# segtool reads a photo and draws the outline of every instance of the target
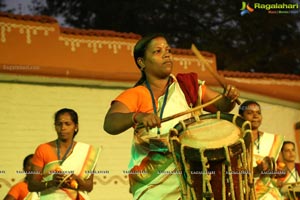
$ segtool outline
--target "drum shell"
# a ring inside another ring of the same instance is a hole
[[[297,184],[291,184],[293,185],[289,186],[288,191],[288,195],[290,200],[300,200],[300,184],[298,181]]]
[[[226,146],[227,150],[227,154],[229,154],[229,161],[226,155],[226,151],[224,147],[216,148],[208,148],[202,149],[186,146],[183,147],[179,138],[184,132],[185,128],[192,126],[196,123],[197,118],[190,118],[181,123],[179,123],[174,127],[178,135],[178,139],[171,140],[176,154],[176,159],[180,161],[184,173],[191,173],[192,187],[194,188],[197,199],[209,198],[214,197],[214,199],[223,199],[223,192],[224,186],[226,190],[226,199],[232,199],[231,189],[230,191],[230,185],[233,185],[234,194],[236,198],[234,199],[247,199],[249,194],[244,194],[244,196],[240,198],[240,195],[246,188],[240,188],[240,183],[247,174],[251,175],[251,171],[249,165],[252,161],[250,154],[252,150],[251,128],[249,123],[246,123],[245,120],[235,115],[221,113],[220,115],[216,114],[199,115],[200,120],[213,119],[223,119],[233,123],[240,129],[242,134],[241,141],[235,141],[232,145]],[[204,156],[207,160],[208,167],[206,173],[209,173],[211,178],[210,183],[212,187],[212,194],[208,192],[203,192],[203,163],[201,159],[201,153],[202,151]],[[238,163],[244,153],[246,154],[247,160],[246,168],[242,169],[238,167]],[[243,174],[234,173],[227,173],[223,174],[222,169],[222,164],[228,167],[230,164],[231,172],[239,172]],[[183,163],[184,162],[188,163],[188,171]],[[225,178],[225,186],[222,183],[222,177]],[[247,183],[243,183],[244,187],[248,187],[248,179]],[[231,175],[233,183],[230,182],[230,177]],[[246,153],[244,151],[246,147]]]

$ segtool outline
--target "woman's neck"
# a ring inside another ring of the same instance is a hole
[[[259,129],[255,129],[253,130],[252,131],[252,141],[256,141],[259,137],[263,135],[263,132],[258,130]]]
[[[60,147],[67,148],[73,143],[73,139],[69,140],[64,140],[58,139],[59,145]]]
[[[147,80],[156,99],[157,98],[161,96],[165,93],[168,86],[169,81],[169,77],[165,79],[153,79],[149,78],[149,80],[147,77]]]
[[[285,162],[286,166],[289,170],[290,171],[292,171],[295,167],[295,163],[293,162]]]
[[[151,76],[147,76],[147,80],[150,85],[155,88],[162,88],[166,87],[167,84],[169,80],[170,76],[163,78],[159,78]]]

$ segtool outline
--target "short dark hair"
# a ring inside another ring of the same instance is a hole
[[[161,37],[165,38],[167,41],[167,39],[164,34],[160,33],[151,33],[153,34],[149,34],[141,38],[136,44],[134,48],[134,53],[133,51],[134,56],[134,60],[138,68],[141,69],[141,68],[138,63],[138,58],[142,57],[143,58],[144,58],[146,50],[149,44],[152,40],[156,38]],[[135,83],[134,87],[139,85],[143,84],[146,79],[145,71],[141,70],[141,78]]]
[[[161,37],[165,38],[167,41],[167,38],[163,35],[165,34],[159,33],[151,33],[153,34],[149,34],[143,37],[135,44],[133,52],[134,60],[135,63],[138,68],[141,69],[141,67],[138,63],[138,58],[144,58],[146,50],[149,44],[152,40],[156,38]],[[144,83],[146,79],[146,75],[144,71],[142,69],[141,72],[142,74],[140,79],[135,83],[134,87],[140,85]]]
[[[35,154],[30,154],[26,156],[23,161],[23,169],[25,169],[26,165],[29,161],[34,155]]]
[[[238,113],[242,116],[244,112],[248,107],[249,105],[254,104],[258,106],[261,111],[261,107],[260,104],[253,100],[248,100],[246,101],[245,101],[240,105]]]
[[[284,141],[281,149],[281,152],[283,152],[284,146],[287,144],[292,144],[295,149],[295,143],[291,141]]]
[[[56,123],[57,122],[60,115],[67,113],[69,114],[73,122],[77,125],[78,125],[78,116],[77,112],[72,109],[66,108],[65,108],[58,110],[55,114],[54,121],[55,119],[54,123]],[[79,128],[76,129],[78,130],[75,130],[73,137],[74,138],[78,132],[79,130]]]
[[[147,35],[141,38],[136,44],[134,48],[134,59],[136,64],[139,69],[140,67],[137,61],[138,58],[141,57],[143,58],[145,54],[145,52],[150,42],[154,39],[160,37],[162,37],[166,39],[165,35],[161,33],[154,33]]]

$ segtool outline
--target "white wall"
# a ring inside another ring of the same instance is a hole
[[[79,118],[79,132],[75,140],[85,142],[97,146],[102,146],[103,150],[98,163],[97,170],[107,170],[110,174],[97,174],[94,179],[95,183],[94,189],[90,195],[93,199],[104,199],[111,200],[130,199],[131,196],[128,191],[128,180],[122,170],[127,170],[127,166],[129,158],[131,135],[129,131],[117,136],[112,136],[104,132],[102,127],[104,116],[108,108],[110,101],[122,90],[115,90],[79,87],[66,87],[28,84],[0,83],[0,128],[1,132],[0,147],[0,171],[4,171],[0,176],[0,198],[3,198],[12,184],[23,178],[23,175],[17,174],[15,170],[22,170],[22,164],[24,157],[28,154],[33,153],[37,145],[43,143],[56,139],[56,133],[53,126],[54,121],[53,117],[55,112],[64,107],[73,108],[78,112]]]
[[[123,170],[126,170],[130,154],[131,130],[117,136],[111,136],[104,132],[102,127],[104,116],[109,106],[111,100],[123,90],[122,88],[117,89],[114,87],[126,87],[132,85],[127,83],[108,83],[102,84],[98,82],[92,86],[79,86],[85,84],[89,84],[88,81],[78,81],[78,86],[66,85],[71,80],[63,79],[65,86],[52,85],[56,80],[52,81],[48,78],[40,77],[28,81],[23,77],[12,77],[6,76],[0,74],[0,129],[1,133],[0,140],[0,173],[0,198],[5,196],[11,185],[15,183],[23,177],[23,175],[17,174],[15,170],[22,170],[22,162],[24,157],[28,154],[33,152],[38,144],[50,141],[56,139],[56,133],[53,126],[53,115],[59,109],[66,107],[75,109],[79,115],[79,132],[75,140],[103,147],[98,164],[97,169],[109,171],[109,174],[97,174],[95,177],[95,185],[93,190],[90,195],[92,199],[115,200],[125,200],[130,199],[128,180],[126,174],[123,174]],[[263,109],[263,121],[262,130],[285,135],[287,139],[294,140],[294,136],[293,124],[300,119],[300,114],[299,110],[282,106],[274,105],[259,101]],[[237,114],[237,108],[232,112]],[[21,83],[24,79],[26,83]]]

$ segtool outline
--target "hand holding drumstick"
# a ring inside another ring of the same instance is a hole
[[[231,99],[231,102],[235,102],[234,101],[238,104],[240,104],[241,103],[238,98],[240,94],[239,93],[239,92],[234,86],[230,85],[226,85],[226,88],[224,88],[224,96],[225,96],[230,99]]]
[[[205,107],[214,103],[223,97],[221,96],[223,95],[219,95],[212,99],[208,102],[204,104],[200,105],[197,106],[188,110],[172,115],[168,117],[166,117],[160,120],[160,123],[166,122],[168,121],[184,115],[194,112],[199,111]],[[136,130],[147,127],[146,128],[148,132],[149,128],[143,123],[139,123],[135,128],[135,130]],[[155,114],[150,114],[153,115]],[[150,115],[149,113],[148,115]],[[155,127],[154,125],[153,127]]]
[[[239,97],[239,93],[234,86],[229,85],[225,84],[225,82],[221,76],[214,71],[213,70],[210,66],[208,62],[206,60],[201,54],[199,50],[198,50],[194,44],[193,43],[191,48],[194,53],[199,60],[203,63],[205,67],[212,75],[224,89],[225,90],[224,95],[233,101],[234,101],[239,105],[241,104],[240,100],[237,98]]]

